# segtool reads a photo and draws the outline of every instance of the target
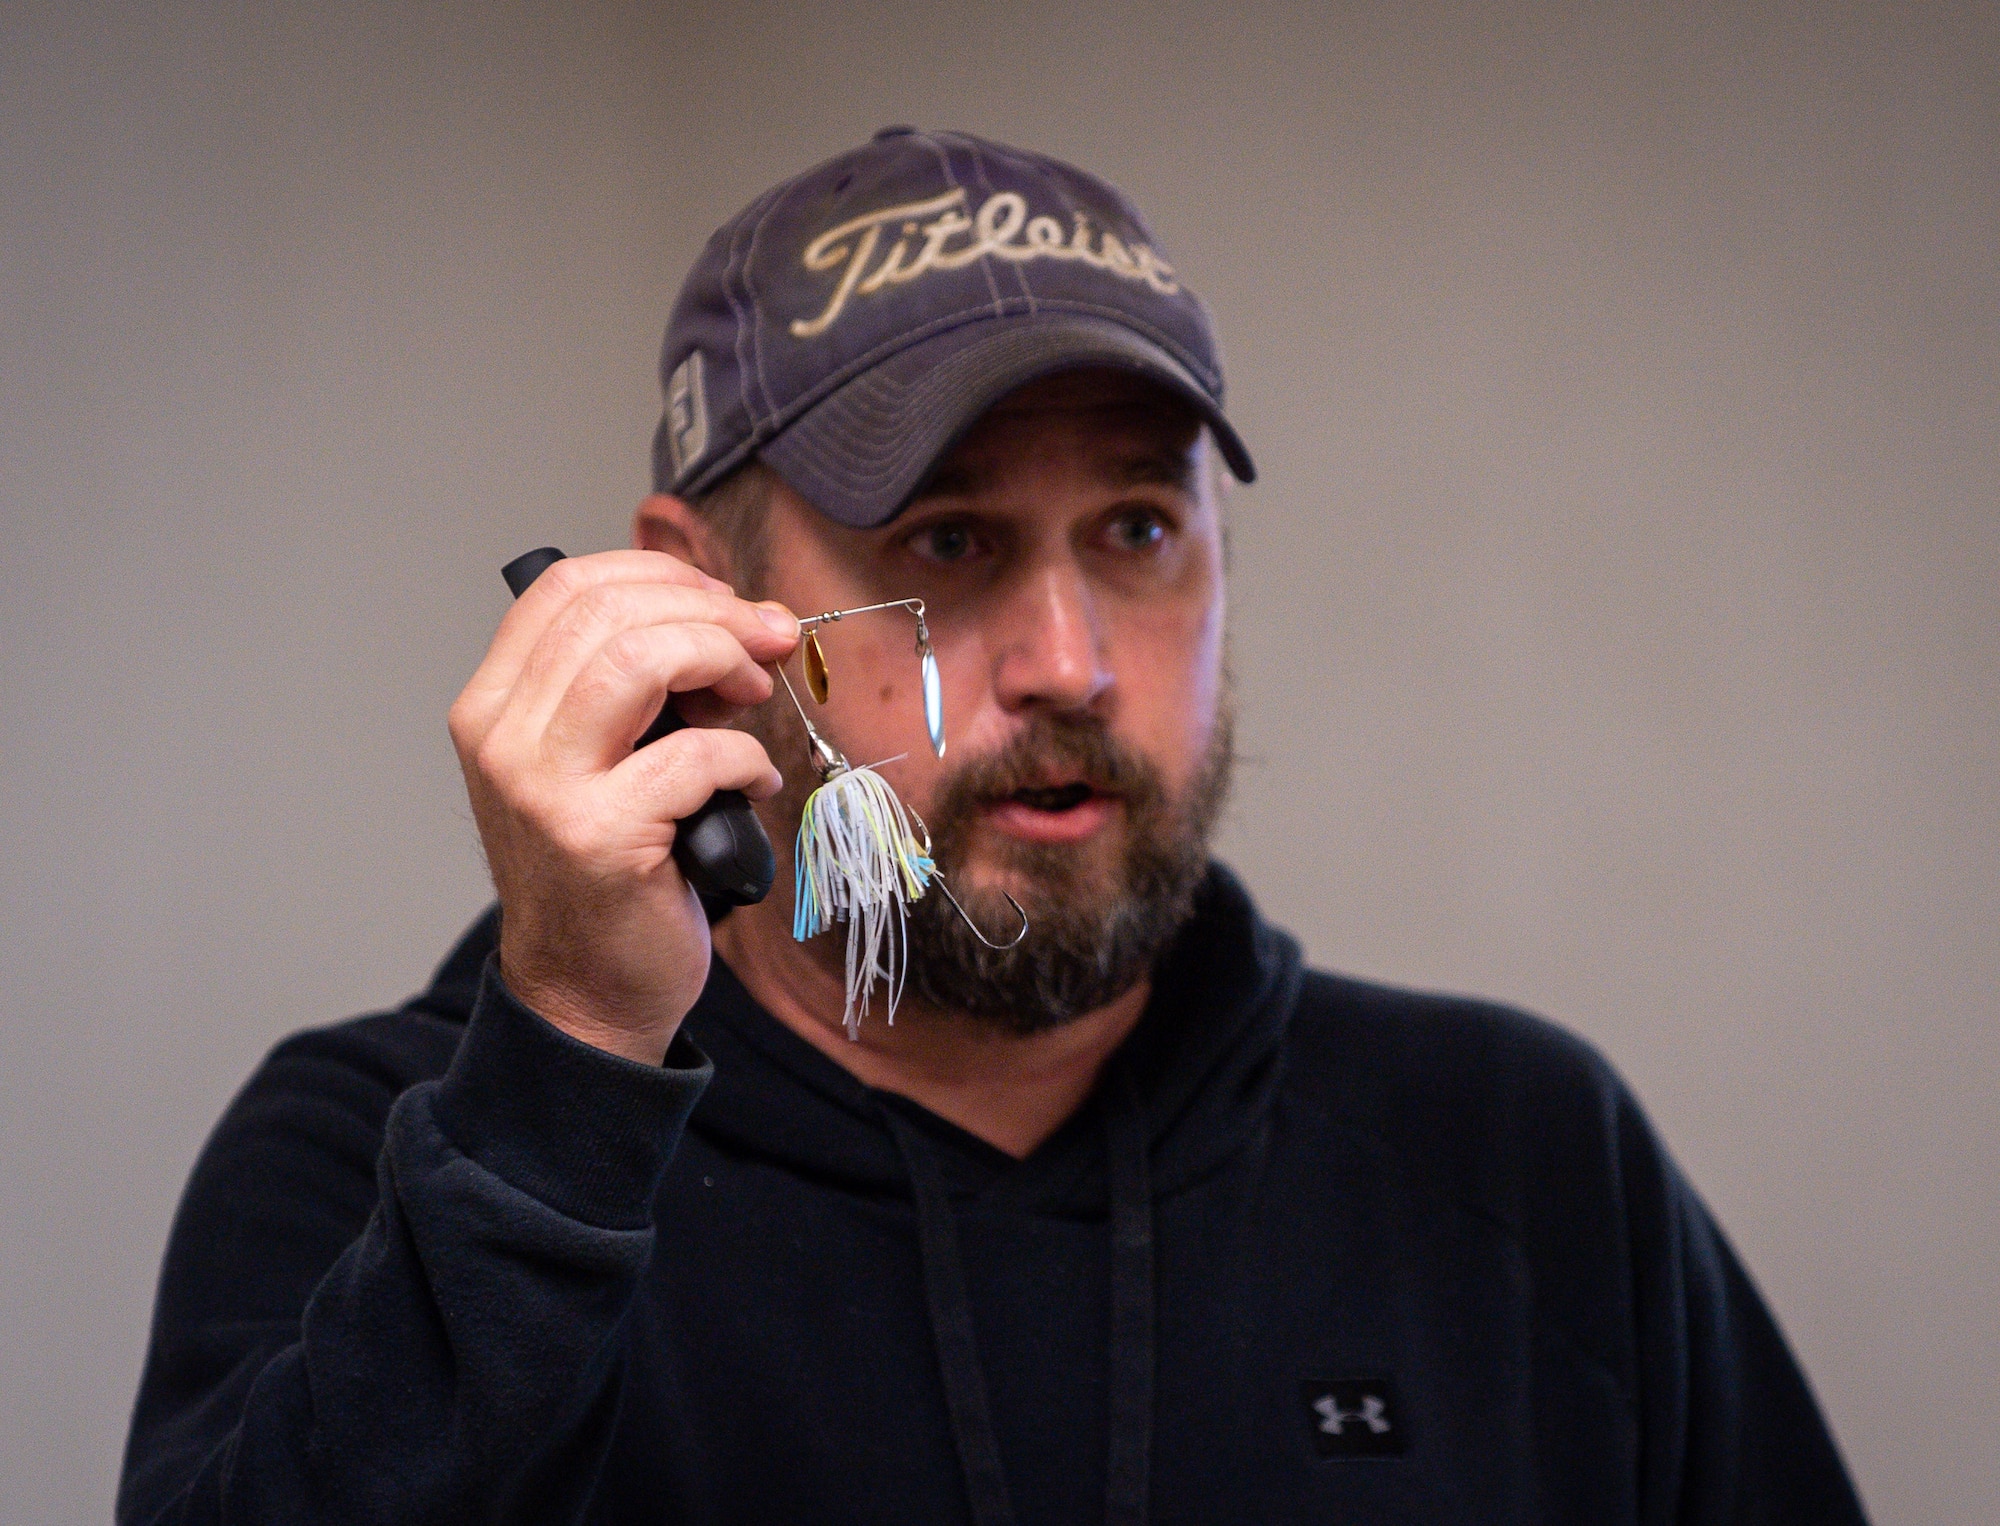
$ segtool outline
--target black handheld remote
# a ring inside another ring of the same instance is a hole
[[[733,906],[754,904],[766,897],[775,877],[775,860],[771,843],[744,793],[736,790],[718,790],[694,812],[678,823],[672,854],[683,875],[705,901]],[[502,574],[517,599],[551,565],[565,558],[565,553],[553,547],[542,547],[514,559],[502,569]],[[635,750],[676,731],[686,724],[669,701],[635,744]]]

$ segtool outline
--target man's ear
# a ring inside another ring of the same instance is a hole
[[[682,500],[666,494],[654,493],[642,500],[634,517],[633,542],[635,548],[662,551],[727,582],[731,578],[728,553],[705,519]]]

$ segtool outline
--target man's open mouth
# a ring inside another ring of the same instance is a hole
[[[1057,813],[1070,810],[1092,798],[1095,792],[1089,784],[1073,783],[1060,786],[1018,789],[1005,798],[1039,811]]]

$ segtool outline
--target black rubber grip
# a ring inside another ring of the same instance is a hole
[[[683,875],[705,902],[734,906],[758,903],[768,894],[775,876],[775,859],[771,843],[746,796],[738,790],[718,790],[694,812],[678,822],[672,854]],[[547,569],[566,555],[555,547],[541,547],[516,558],[501,569],[504,580],[517,599]],[[669,701],[635,744],[635,750],[674,732],[686,724]]]

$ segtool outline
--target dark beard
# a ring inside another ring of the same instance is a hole
[[[909,990],[927,1004],[964,1014],[1013,1034],[1026,1035],[1059,1027],[1123,994],[1143,978],[1191,913],[1193,898],[1206,874],[1210,838],[1227,794],[1233,760],[1231,706],[1225,693],[1206,755],[1181,800],[1171,799],[1154,765],[1118,741],[1100,720],[1084,713],[1043,712],[998,753],[974,760],[946,778],[927,815],[935,859],[967,913],[997,943],[1011,937],[1020,922],[999,889],[975,889],[955,879],[981,806],[1051,777],[1081,780],[1121,801],[1128,841],[1107,886],[1100,886],[1072,847],[1000,838],[993,848],[998,867],[1012,871],[1029,926],[1021,943],[1010,949],[990,949],[970,930],[941,893],[928,893],[908,908]]]

